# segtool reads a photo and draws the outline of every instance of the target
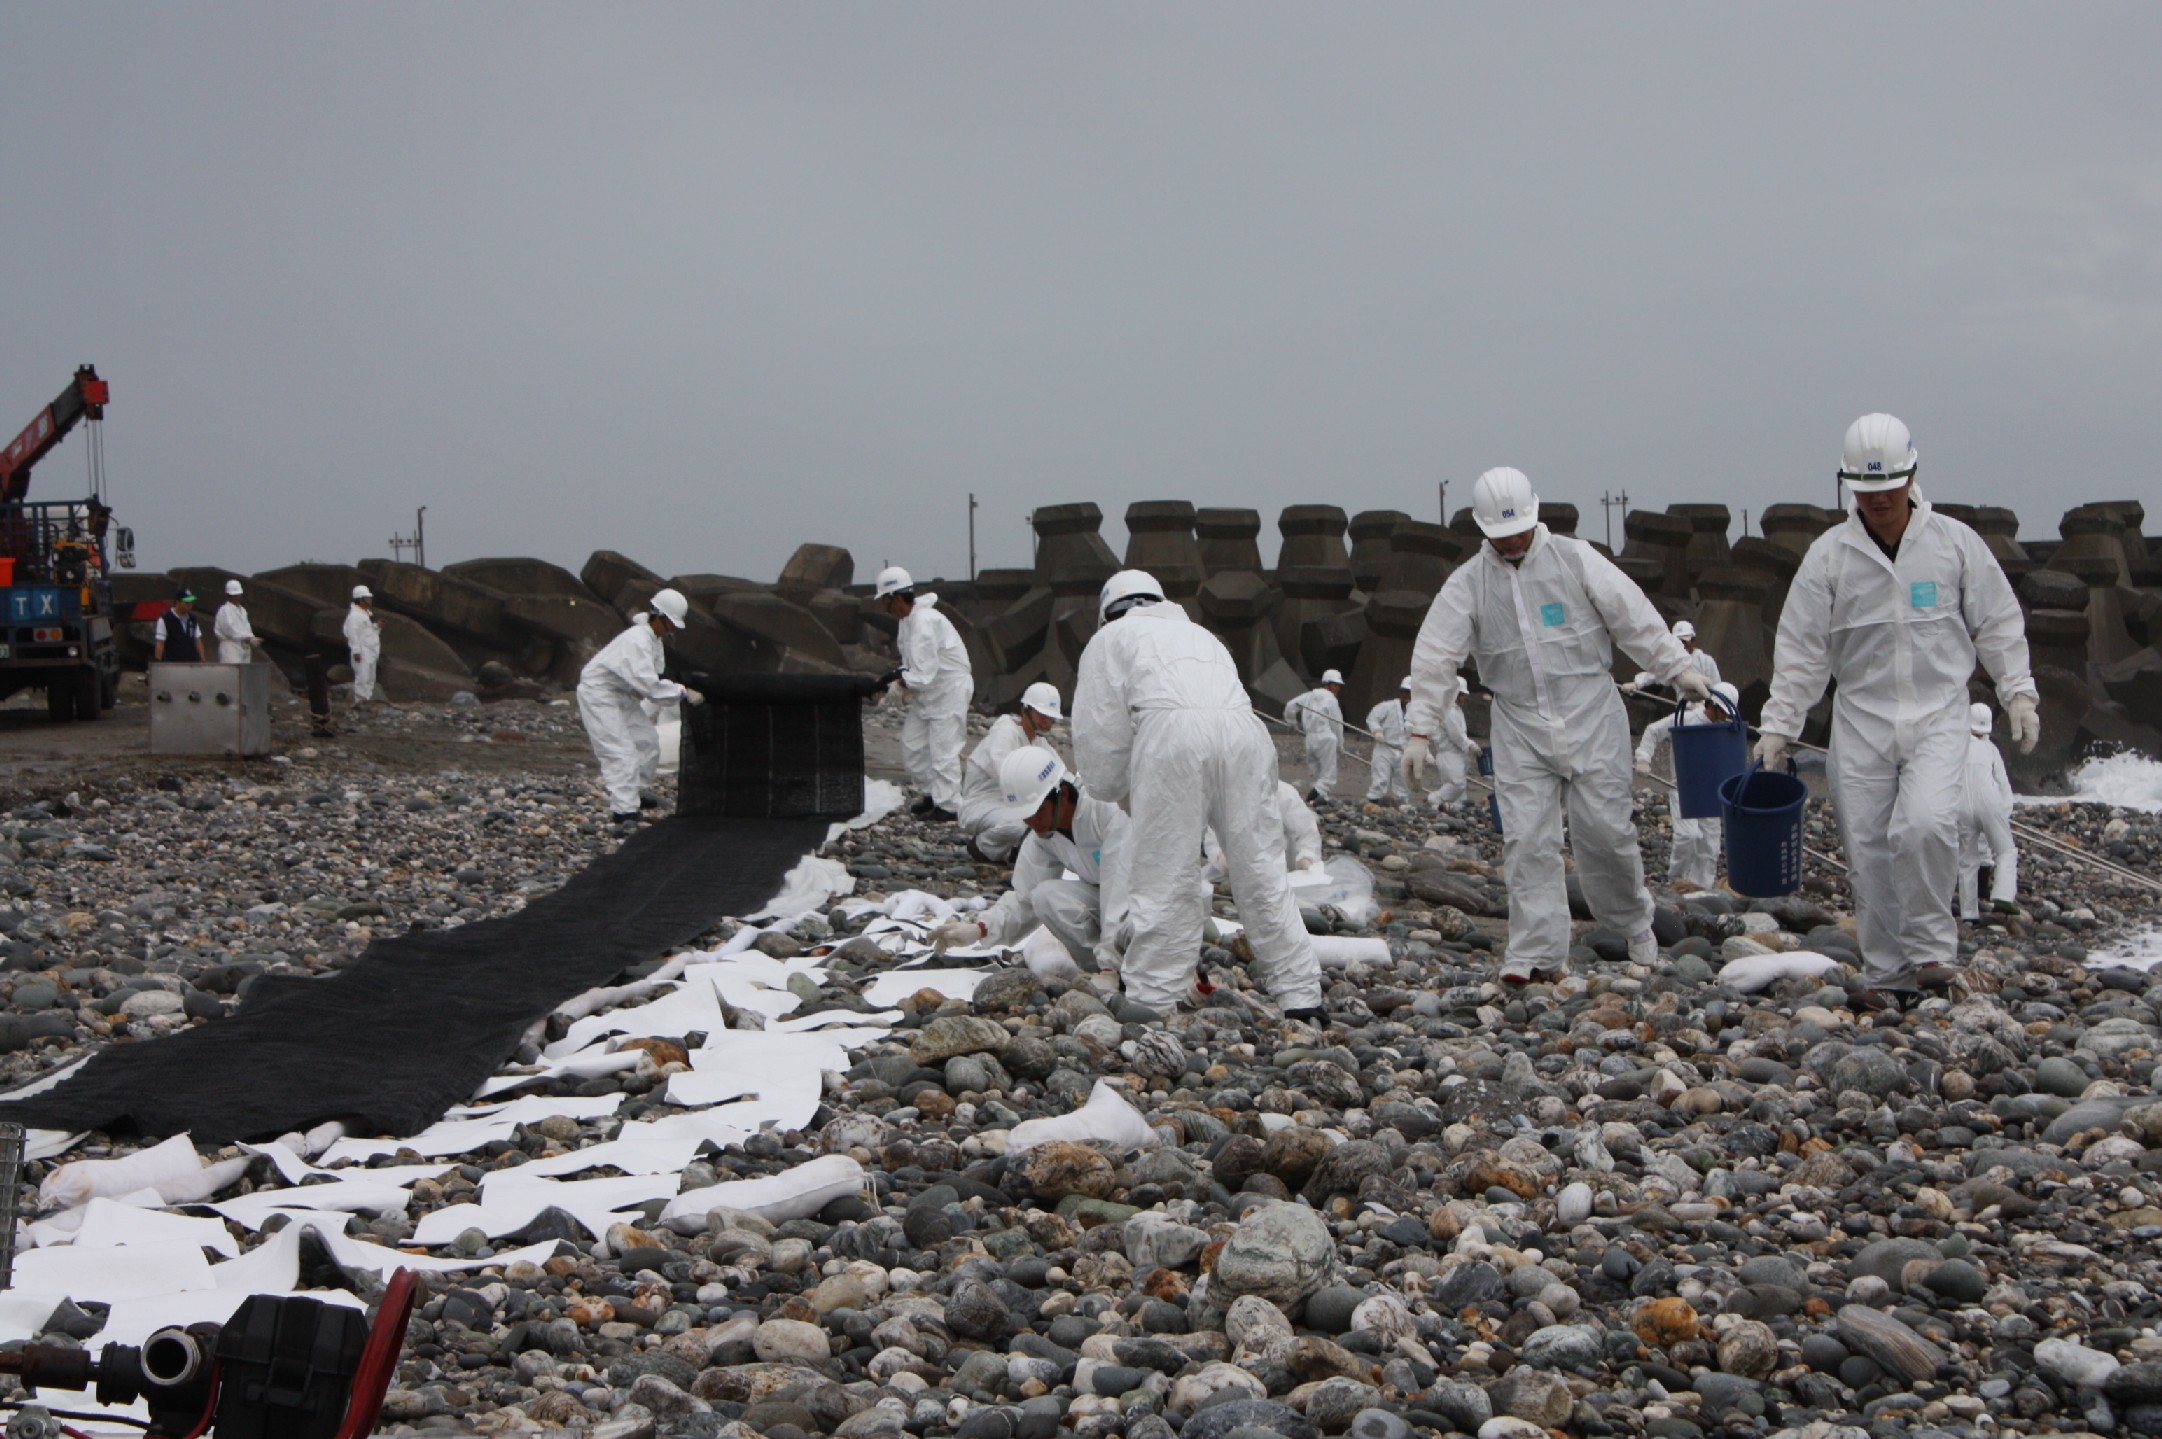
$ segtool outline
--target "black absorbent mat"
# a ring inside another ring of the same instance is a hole
[[[862,698],[876,688],[875,681],[856,675],[753,674],[689,677],[710,702],[684,710],[677,813],[765,818],[812,817],[849,818],[864,810]]]
[[[256,980],[233,1017],[153,1041],[110,1046],[55,1088],[15,1102],[0,1101],[0,1118],[52,1129],[130,1131],[154,1138],[185,1131],[204,1144],[263,1139],[337,1119],[356,1134],[413,1135],[436,1121],[511,1058],[524,1031],[562,1002],[699,935],[725,915],[748,915],[779,893],[788,870],[823,841],[828,821],[677,817],[647,828],[549,894],[506,917],[375,940],[350,967],[323,978],[267,977]]]

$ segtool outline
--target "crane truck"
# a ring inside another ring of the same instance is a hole
[[[97,719],[117,702],[119,670],[110,568],[133,566],[133,533],[114,525],[103,495],[101,423],[110,388],[92,365],[82,365],[64,390],[0,452],[0,701],[24,690],[43,689],[52,720]],[[85,424],[91,476],[89,497],[81,500],[34,502],[27,499],[32,469],[79,424]]]

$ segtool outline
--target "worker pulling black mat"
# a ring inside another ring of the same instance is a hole
[[[0,1100],[0,1117],[47,1129],[130,1131],[152,1138],[187,1131],[202,1144],[262,1139],[340,1119],[355,1134],[413,1135],[435,1122],[511,1059],[526,1029],[566,1000],[699,935],[724,916],[749,915],[780,892],[788,870],[824,841],[828,820],[679,817],[644,830],[548,895],[505,917],[374,941],[352,965],[324,979],[267,976],[254,981],[234,1017],[154,1041],[106,1048],[56,1087],[18,1101]]]

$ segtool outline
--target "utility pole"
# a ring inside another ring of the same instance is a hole
[[[1439,523],[1446,527],[1449,521],[1446,500],[1446,493],[1449,481],[1442,479],[1439,483]]]
[[[1607,549],[1612,552],[1612,516],[1615,508],[1619,507],[1626,517],[1629,498],[1625,489],[1618,496],[1610,492],[1603,493],[1600,501],[1604,512]]]
[[[1742,518],[1743,522],[1744,538],[1749,537],[1750,531],[1750,512],[1745,507]]]
[[[411,536],[401,536],[394,534],[388,541],[394,560],[401,559],[408,550],[412,553],[413,563],[425,569],[425,551],[424,520],[426,505],[417,509],[415,530]]]
[[[969,555],[969,576],[971,584],[975,581],[977,572],[976,553],[975,516],[979,505],[974,493],[970,492],[968,496],[968,533]]]

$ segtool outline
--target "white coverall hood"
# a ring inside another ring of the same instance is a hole
[[[635,622],[593,656],[582,669],[576,692],[580,716],[599,765],[611,814],[636,813],[644,790],[657,780],[660,756],[658,732],[653,718],[646,712],[645,702],[663,704],[680,699],[683,687],[662,677],[665,653],[660,637],[646,624]]]
[[[1016,715],[1003,715],[997,719],[967,758],[960,808],[956,811],[961,830],[975,840],[980,850],[1001,861],[1012,854],[1029,833],[1024,822],[1005,816],[999,769],[1009,755],[1030,744],[1051,753],[1057,753],[1045,735],[1030,741]]]
[[[936,593],[917,593],[911,612],[899,621],[897,641],[902,663],[902,678],[913,698],[902,718],[901,741],[903,762],[911,779],[942,808],[957,813],[962,799],[962,749],[966,739],[967,713],[974,685],[970,659],[957,629],[939,608]]]
[[[1117,806],[1094,798],[1079,784],[1071,836],[1054,830],[1048,837],[1026,831],[1016,857],[1011,889],[981,916],[987,942],[996,945],[1015,945],[1039,922],[1059,939],[1082,970],[1118,967],[1130,933],[1129,914],[1131,823]]]
[[[1649,931],[1652,915],[1633,819],[1628,719],[1611,674],[1615,642],[1650,671],[1669,679],[1689,666],[1687,653],[1639,587],[1591,545],[1538,526],[1520,563],[1511,565],[1486,547],[1450,575],[1430,608],[1414,647],[1411,731],[1439,736],[1444,715],[1455,710],[1459,667],[1471,657],[1493,699],[1491,710],[1496,792],[1503,823],[1504,866],[1511,904],[1509,960],[1544,973],[1564,965],[1571,933],[1562,851],[1564,806],[1581,886],[1595,917],[1633,937]]]
[[[1324,685],[1299,695],[1286,706],[1283,719],[1300,731],[1314,791],[1324,800],[1332,799],[1337,780],[1344,724],[1339,697]]]
[[[1986,863],[1992,867],[1991,902],[2013,904],[2018,894],[2019,853],[2011,827],[2015,801],[1999,749],[1984,733],[1969,738],[1965,771],[1965,786],[1960,823],[1958,896],[1961,918],[1979,919],[1979,869]]]
[[[1127,804],[1132,816],[1131,908],[1133,935],[1120,972],[1128,994],[1137,1002],[1167,1014],[1191,994],[1206,915],[1201,879],[1203,830],[1211,828],[1225,841],[1233,895],[1255,956],[1256,978],[1285,1009],[1320,1006],[1320,968],[1285,875],[1283,828],[1276,807],[1275,747],[1252,707],[1228,649],[1175,604],[1135,608],[1094,634],[1081,656],[1071,725],[1078,769],[1098,797]]]
[[[2034,694],[2022,611],[1995,557],[1972,528],[1936,512],[1920,494],[1894,559],[1885,555],[1852,504],[1848,519],[1815,539],[1796,572],[1779,622],[1771,690],[1759,723],[1766,732],[1796,737],[1827,685],[1836,679],[1828,775],[1854,897],[1865,981],[1878,990],[1911,990],[1919,966],[1957,963],[1957,924],[1944,898],[1955,889],[1958,823],[1967,750],[1968,684],[1978,662],[1994,678],[1999,704]]]
[[[216,637],[219,663],[242,664],[252,661],[255,636],[247,610],[235,599],[229,599],[218,611],[213,624],[213,630]],[[235,593],[237,581],[228,583],[228,595]]]
[[[356,702],[372,701],[382,645],[380,625],[371,612],[356,602],[349,607],[342,629],[353,674],[353,696]],[[363,593],[366,587],[357,587]]]

